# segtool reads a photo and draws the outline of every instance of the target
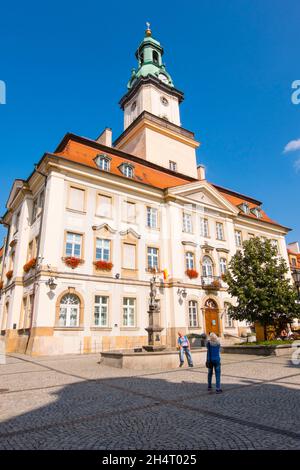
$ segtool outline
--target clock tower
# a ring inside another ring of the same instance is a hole
[[[146,159],[175,171],[197,178],[197,174],[195,148],[200,144],[195,141],[193,133],[182,128],[180,118],[179,106],[183,99],[183,93],[174,87],[173,81],[162,60],[164,51],[159,41],[153,38],[149,22],[143,39],[135,54],[138,63],[137,68],[132,70],[131,76],[127,86],[127,91],[120,101],[120,105],[124,113],[124,131],[114,144],[119,149]]]

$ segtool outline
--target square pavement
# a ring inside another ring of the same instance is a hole
[[[101,365],[99,355],[76,355],[36,358],[15,354],[9,354],[5,365],[0,365],[0,449],[98,449],[113,450],[117,449],[172,450],[215,449],[300,449],[300,366],[293,365],[289,357],[265,357],[226,354],[222,356],[222,385],[224,394],[207,393],[207,370],[204,366],[163,371],[134,371],[111,368]]]

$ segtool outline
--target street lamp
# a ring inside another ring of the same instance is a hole
[[[300,300],[300,270],[298,269],[296,269],[292,271],[292,275],[295,285],[297,289],[298,295],[298,300]]]

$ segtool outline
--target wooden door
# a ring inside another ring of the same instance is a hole
[[[218,335],[220,334],[219,327],[219,310],[217,309],[206,308],[205,310],[205,314],[206,334],[212,333],[212,332]]]

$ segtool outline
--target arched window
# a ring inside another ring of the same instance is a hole
[[[110,159],[107,155],[103,154],[104,155],[98,155],[95,160],[96,164],[100,170],[107,171],[111,170],[110,169]]]
[[[194,254],[191,252],[186,252],[185,259],[186,257],[186,268],[187,270],[191,270],[194,269]]]
[[[74,327],[79,326],[80,308],[80,300],[78,296],[74,294],[68,293],[63,296],[60,302],[59,321],[59,326],[68,327]]]
[[[226,258],[221,258],[220,261],[220,271],[221,275],[224,274],[226,274],[227,270],[227,262]]]
[[[208,279],[210,282],[213,275],[213,264],[211,258],[207,256],[204,256],[202,263],[202,273],[203,277]]]
[[[157,51],[153,51],[153,63],[157,65],[159,64],[159,56]]]
[[[121,170],[124,176],[128,177],[129,178],[133,178],[134,173],[133,166],[129,164],[125,163],[121,165]]]
[[[198,327],[198,305],[197,301],[193,300],[190,300],[188,303],[189,322],[189,327]]]

